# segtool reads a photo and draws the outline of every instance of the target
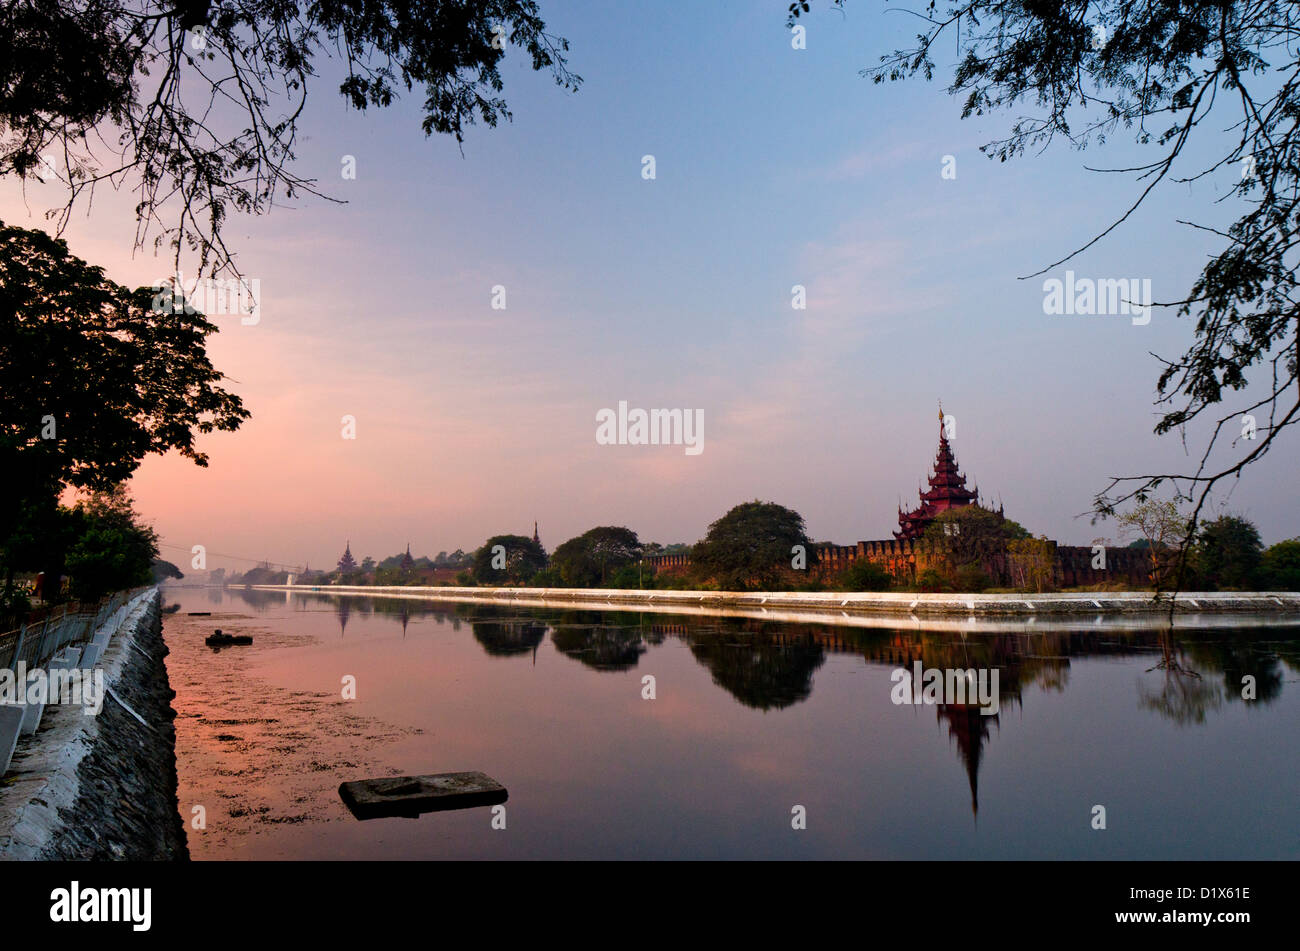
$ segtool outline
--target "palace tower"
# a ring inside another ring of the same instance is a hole
[[[920,493],[920,505],[911,511],[903,512],[900,507],[898,514],[900,530],[893,533],[897,539],[915,539],[922,536],[927,526],[943,511],[978,503],[979,491],[967,489],[965,476],[961,474],[953,452],[946,435],[943,411],[940,403],[939,416],[939,445],[933,472],[929,478],[929,488]]]

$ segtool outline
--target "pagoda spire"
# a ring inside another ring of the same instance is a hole
[[[932,472],[928,480],[928,489],[919,489],[920,506],[910,512],[900,513],[899,519],[900,529],[894,533],[898,539],[918,538],[938,514],[949,509],[978,503],[978,491],[973,491],[966,486],[966,478],[961,472],[948,439],[944,423],[945,418],[940,400],[938,417],[939,427],[939,443]]]

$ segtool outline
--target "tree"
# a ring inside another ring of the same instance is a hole
[[[1053,583],[1054,554],[1051,542],[1044,535],[1037,538],[1027,537],[1008,540],[1008,563],[1012,584],[1018,588],[1042,592]]]
[[[153,582],[153,563],[157,557],[157,537],[153,530],[140,522],[129,497],[120,485],[111,489],[93,493],[70,510],[64,509],[73,539],[67,550],[66,563],[72,596],[83,601],[93,601],[107,594]]]
[[[404,89],[424,88],[423,131],[464,139],[464,129],[480,120],[490,128],[511,115],[503,97],[500,67],[508,46],[522,50],[534,71],[549,71],[558,85],[575,90],[582,81],[566,68],[567,41],[548,33],[534,0],[315,0],[305,3],[249,3],[238,0],[97,0],[45,0],[5,4],[0,20],[0,173],[49,177],[46,156],[57,158],[55,173],[68,189],[59,225],[66,223],[77,201],[103,182],[139,190],[137,247],[157,228],[155,248],[165,240],[174,248],[178,268],[183,248],[197,252],[200,271],[235,270],[221,231],[230,212],[264,213],[279,199],[320,191],[293,170],[294,152],[316,56],[337,52],[347,72],[338,90],[352,108],[389,107]]]
[[[491,537],[474,553],[472,571],[476,584],[498,585],[519,584],[528,581],[547,566],[547,555],[544,548],[530,537],[506,534]]]
[[[151,568],[152,576],[155,583],[159,583],[167,579],[175,579],[180,580],[184,578],[184,575],[176,565],[168,561],[163,560],[159,558],[155,558],[152,563]]]
[[[836,585],[836,590],[851,591],[865,591],[872,592],[888,590],[893,584],[894,580],[892,575],[878,564],[866,559],[858,558],[839,574]]]
[[[1202,525],[1196,540],[1194,561],[1197,573],[1204,581],[1216,587],[1246,589],[1257,585],[1263,547],[1257,527],[1242,516],[1224,515]]]
[[[1265,550],[1261,559],[1261,570],[1265,587],[1272,590],[1287,591],[1300,591],[1300,538],[1278,542]]]
[[[1198,3],[1093,0],[1089,2],[1017,3],[978,0],[951,5],[941,14],[933,1],[917,16],[924,23],[913,47],[886,54],[862,73],[876,84],[935,74],[931,54],[945,33],[957,34],[961,57],[947,90],[964,97],[963,118],[1016,109],[1008,135],[982,147],[987,155],[1005,161],[1060,137],[1077,148],[1103,143],[1117,130],[1131,130],[1139,144],[1156,147],[1157,155],[1131,168],[1099,170],[1135,174],[1142,183],[1131,206],[1094,238],[1027,277],[1037,277],[1066,262],[1118,229],[1160,185],[1182,185],[1222,174],[1239,216],[1228,226],[1182,222],[1219,238],[1221,250],[1208,260],[1190,290],[1163,305],[1195,321],[1193,342],[1179,358],[1161,360],[1156,403],[1164,409],[1154,431],[1160,436],[1202,419],[1211,429],[1194,469],[1114,478],[1093,500],[1097,517],[1111,517],[1128,501],[1144,502],[1167,481],[1179,496],[1195,498],[1189,520],[1193,530],[1213,489],[1265,455],[1284,430],[1300,421],[1300,316],[1295,233],[1300,220],[1300,123],[1300,7],[1284,0],[1220,0]],[[1245,398],[1228,413],[1219,408],[1227,395],[1245,389],[1253,375],[1266,394]],[[790,21],[809,11],[810,0],[795,0],[789,7]],[[1175,175],[1180,156],[1194,167]],[[1195,535],[1184,533],[1180,559]],[[1215,189],[1215,206],[1226,197]]]
[[[219,386],[223,378],[207,358],[206,339],[218,329],[191,309],[155,308],[152,289],[129,291],[108,279],[101,270],[72,255],[65,243],[39,231],[5,226],[0,222],[0,443],[0,466],[9,487],[8,503],[0,513],[0,548],[7,587],[17,566],[50,569],[63,553],[48,545],[29,545],[32,535],[52,532],[59,497],[67,490],[106,491],[128,479],[145,456],[174,450],[203,467],[208,457],[195,446],[196,434],[236,430],[249,415],[238,398]]]
[[[748,590],[751,586],[770,589],[790,579],[796,546],[801,546],[810,565],[815,559],[816,551],[805,531],[803,518],[796,512],[775,503],[756,500],[735,507],[711,524],[705,538],[692,548],[692,570],[703,579],[714,581],[727,590]]]
[[[1129,534],[1139,534],[1141,541],[1145,541],[1151,564],[1150,579],[1158,591],[1169,583],[1180,584],[1186,562],[1186,540],[1192,529],[1189,518],[1180,510],[1177,501],[1149,499],[1137,503],[1129,510],[1119,515],[1117,521],[1123,531]]]
[[[921,537],[939,553],[937,570],[944,566],[959,590],[965,590],[969,584],[983,584],[985,588],[991,582],[970,571],[966,571],[960,584],[954,575],[958,570],[973,567],[984,573],[986,568],[998,565],[1008,553],[1008,542],[1029,537],[1028,531],[1018,523],[984,507],[972,504],[949,509],[939,513],[926,528]]]
[[[576,587],[592,587],[606,585],[612,573],[641,557],[642,547],[635,532],[625,527],[605,526],[592,529],[559,545],[551,557],[552,568],[556,570],[564,585]]]

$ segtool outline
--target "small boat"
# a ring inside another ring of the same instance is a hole
[[[425,812],[450,810],[502,803],[508,799],[508,792],[503,785],[480,771],[378,778],[342,783],[339,787],[339,795],[356,818],[402,817],[415,818]]]
[[[211,612],[202,611],[204,612],[188,612],[187,616],[195,617],[206,616],[211,616]]]
[[[251,635],[232,635],[224,634],[219,628],[205,639],[205,644],[210,647],[239,646],[252,645],[253,639]]]

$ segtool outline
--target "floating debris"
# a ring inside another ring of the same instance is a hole
[[[211,612],[188,612],[188,616],[194,617],[203,616],[211,616]]]
[[[359,820],[395,816],[414,818],[425,812],[459,809],[502,803],[508,799],[508,792],[504,786],[481,772],[473,771],[427,775],[390,777],[341,783],[339,787],[340,797]]]
[[[224,634],[220,629],[216,629],[213,634],[209,635],[205,640],[205,644],[210,647],[219,647],[240,645],[241,646],[252,645],[253,639],[251,635],[232,635]]]

